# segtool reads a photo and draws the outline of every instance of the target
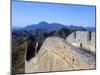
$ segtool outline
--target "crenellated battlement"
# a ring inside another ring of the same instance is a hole
[[[80,47],[85,48],[91,51],[95,52],[95,32],[83,31],[75,31],[77,32],[73,32],[66,38],[66,42],[67,40],[68,42],[76,47]]]

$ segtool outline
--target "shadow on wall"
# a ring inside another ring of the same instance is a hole
[[[35,56],[35,45],[31,44],[33,43],[29,43],[28,42],[27,47],[26,60],[28,61],[33,57]]]
[[[33,57],[35,57],[39,50],[42,44],[43,43],[39,43],[39,45],[37,41],[37,43],[32,40],[28,40],[27,43],[26,56],[26,60],[28,61]],[[32,36],[32,38],[33,38],[33,37]],[[35,40],[35,39],[34,38],[34,40]]]

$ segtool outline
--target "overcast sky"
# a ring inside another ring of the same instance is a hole
[[[57,4],[43,3],[27,2],[19,2],[13,1],[12,4],[12,26],[15,27],[24,27],[28,25],[35,24],[36,24],[42,21],[45,21],[49,23],[60,23],[65,25],[69,25],[67,26],[72,25],[78,26],[89,27],[95,27],[95,6],[88,6],[78,5],[62,4]]]

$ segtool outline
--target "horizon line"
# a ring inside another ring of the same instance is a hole
[[[12,27],[17,27],[21,28],[33,25],[37,25],[35,24],[39,25],[38,24],[43,22],[49,24],[53,24],[53,23],[62,25],[67,27],[68,26],[82,27],[92,27],[96,28],[96,26],[80,26],[82,25],[79,26],[71,24],[72,25],[67,25],[60,23],[55,22],[49,23],[45,21],[39,21],[41,22],[31,24],[24,26],[13,26],[12,24]]]

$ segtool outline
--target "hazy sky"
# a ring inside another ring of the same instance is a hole
[[[60,23],[66,25],[73,25],[77,26],[92,27],[90,26],[94,27],[95,25],[95,6],[84,6],[76,5],[62,4],[58,4],[42,3],[26,2],[19,2],[13,1],[12,4],[12,26],[15,27],[13,26],[18,27],[25,27],[27,25],[36,24],[42,21],[45,21],[49,23]]]

